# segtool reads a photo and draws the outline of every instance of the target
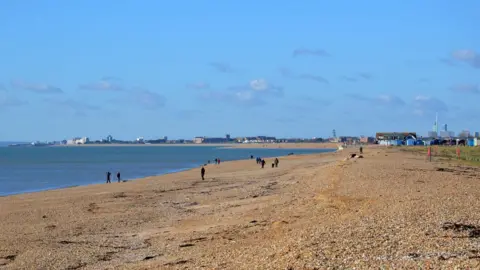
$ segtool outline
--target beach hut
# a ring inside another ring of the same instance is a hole
[[[415,143],[415,145],[420,145],[418,146],[422,145],[421,146],[425,145],[425,142],[421,140],[417,140]]]
[[[477,138],[474,138],[474,146],[478,146],[478,142]]]
[[[406,145],[409,146],[414,146],[415,144],[415,140],[413,139],[407,139],[406,141]]]
[[[474,146],[474,139],[473,138],[469,138],[467,141],[467,145],[470,146]]]

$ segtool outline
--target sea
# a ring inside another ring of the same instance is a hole
[[[218,158],[222,161],[249,159],[251,155],[265,158],[279,156],[284,156],[290,153],[299,154],[306,154],[335,151],[334,149],[275,149],[257,148],[253,149],[239,148],[229,148],[214,146],[128,146],[56,147],[7,147],[8,143],[0,143],[0,196],[93,184],[105,182],[107,170],[112,172],[112,182],[114,182],[116,172],[120,172],[122,180],[131,180],[140,178],[177,172],[194,168]]]

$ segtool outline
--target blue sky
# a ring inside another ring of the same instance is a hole
[[[170,137],[221,136],[274,135],[280,137],[328,137],[335,128],[338,135],[371,135],[378,131],[414,131],[424,134],[431,130],[437,111],[440,125],[447,123],[451,130],[480,130],[479,121],[474,119],[479,110],[476,104],[480,96],[480,37],[478,33],[480,2],[472,0],[458,1],[427,0],[423,1],[301,1],[223,1],[26,1],[5,1],[0,4],[0,140],[49,140],[83,136],[99,139],[109,134],[122,139]]]

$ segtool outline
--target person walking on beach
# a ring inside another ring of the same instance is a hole
[[[277,159],[276,157],[274,163],[275,163],[275,167],[278,167],[279,161],[278,157]]]
[[[261,168],[263,169],[265,165],[265,163],[266,163],[264,159],[262,159],[261,162]]]
[[[118,183],[122,182],[121,181],[121,177],[120,172],[117,172],[117,176],[116,174]]]
[[[359,149],[361,155],[362,153],[363,155],[363,147],[361,145]]]
[[[111,183],[111,172],[108,171],[106,177],[107,175],[107,179],[106,183]]]
[[[218,163],[219,165],[220,163],[220,159],[217,159]]]
[[[201,172],[201,177],[203,181],[204,179],[205,173],[205,169],[202,165]]]

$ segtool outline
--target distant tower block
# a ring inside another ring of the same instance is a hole
[[[444,124],[444,131],[447,132],[448,130],[448,128],[447,124]]]
[[[336,131],[337,130],[333,129],[332,134],[333,134],[333,138],[334,138],[338,137],[336,135]]]

